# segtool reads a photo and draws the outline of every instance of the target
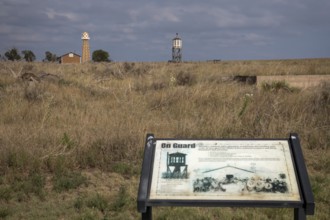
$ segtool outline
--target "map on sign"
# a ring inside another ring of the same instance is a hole
[[[299,201],[301,200],[298,187],[289,144],[287,140],[202,140],[157,140],[156,143],[150,194],[150,199],[175,199],[228,200],[260,200]]]

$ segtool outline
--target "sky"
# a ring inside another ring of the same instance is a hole
[[[330,0],[175,0],[124,0],[118,1],[108,0],[0,0],[0,53],[3,57],[5,52],[15,47],[19,50],[32,50],[39,61],[44,59],[46,50],[60,56],[71,51],[81,55],[82,40],[80,35],[85,31],[89,32],[91,53],[96,50],[102,49],[108,52],[111,60],[132,62],[167,61],[171,59],[172,53],[171,48],[173,39],[177,32],[182,40],[182,57],[184,61],[200,61],[217,59],[226,60],[292,59],[307,58],[330,58]]]

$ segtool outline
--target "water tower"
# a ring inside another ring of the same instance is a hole
[[[82,61],[80,62],[84,63],[90,61],[90,51],[89,40],[90,38],[88,33],[87,32],[83,32],[82,35],[81,40],[82,38]]]
[[[172,62],[181,62],[182,60],[182,41],[180,37],[179,39],[178,33],[176,33],[176,37],[174,39],[173,37],[172,44]]]

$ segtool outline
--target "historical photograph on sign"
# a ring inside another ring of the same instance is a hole
[[[150,196],[151,199],[200,199],[211,200],[215,199],[232,200],[275,200],[300,201],[300,197],[290,149],[287,140],[253,140],[203,141],[161,140],[157,140],[154,159]]]

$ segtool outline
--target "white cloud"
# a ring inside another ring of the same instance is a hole
[[[66,18],[67,19],[71,21],[77,21],[78,19],[78,15],[75,14],[70,12],[57,12],[53,9],[50,8],[46,9],[45,13],[49,19],[56,19],[60,17]]]
[[[165,8],[153,7],[149,9],[151,13],[152,19],[153,19],[158,22],[179,22],[180,20],[178,16],[176,15],[175,10],[174,10],[171,8]]]
[[[262,35],[255,33],[248,33],[243,35],[243,40],[247,42],[247,43],[251,43],[255,45],[262,46],[266,45],[270,43],[271,39]]]
[[[21,33],[17,33],[12,35],[12,40],[16,42],[35,42],[37,43],[41,42],[45,42],[46,40],[46,38],[40,34],[38,33],[29,33],[23,34]]]

